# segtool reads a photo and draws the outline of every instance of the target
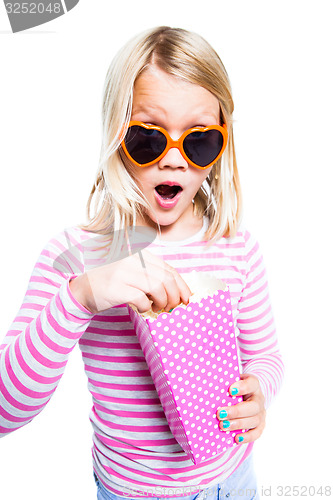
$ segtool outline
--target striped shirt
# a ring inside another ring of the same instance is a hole
[[[74,277],[92,268],[105,264],[110,237],[94,234],[71,226],[52,238],[45,246],[37,260],[31,275],[23,302],[0,348],[0,436],[4,436],[31,421],[44,407],[50,399],[60,380],[71,352],[78,342],[81,351],[93,404],[90,417],[94,432],[92,449],[94,470],[107,489],[119,495],[168,497],[193,493],[201,487],[210,487],[225,480],[245,459],[252,451],[253,443],[238,445],[197,465],[193,464],[172,435],[125,304],[119,305],[94,315],[74,299],[68,283]],[[156,239],[147,247],[148,251],[162,258],[173,267],[186,279],[186,274],[194,270],[207,272],[226,282],[229,286],[242,372],[251,373],[258,377],[267,408],[278,391],[283,377],[283,364],[279,351],[268,291],[265,268],[258,244],[242,226],[235,237],[221,239],[208,248],[203,238],[208,223],[205,218],[201,230],[193,236],[184,240],[173,242]]]

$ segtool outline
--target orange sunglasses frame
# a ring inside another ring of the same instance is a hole
[[[124,151],[129,160],[139,167],[148,167],[160,161],[167,153],[172,148],[177,148],[188,163],[193,166],[200,169],[206,169],[213,165],[222,155],[226,147],[228,138],[228,134],[226,125],[213,125],[205,127],[194,127],[185,131],[178,140],[173,140],[165,129],[159,126],[146,124],[140,121],[130,121],[128,127],[129,128],[136,125],[147,129],[151,129],[159,131],[167,138],[167,144],[162,154],[152,161],[147,163],[141,164],[137,162],[132,158],[127,149],[125,143],[125,138],[121,144]],[[183,148],[183,141],[188,135],[194,132],[205,132],[209,130],[218,130],[223,135],[223,146],[218,156],[211,163],[206,166],[202,167],[191,161],[187,156]]]

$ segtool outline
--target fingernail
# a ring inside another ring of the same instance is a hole
[[[225,410],[221,410],[219,413],[219,417],[222,419],[227,417],[227,412]]]
[[[228,420],[224,420],[222,424],[223,424],[223,429],[226,429],[230,427],[230,422]]]
[[[239,391],[238,390],[237,388],[232,388],[231,391],[231,395],[233,396],[237,395]]]
[[[244,441],[244,437],[243,436],[239,436],[238,438],[238,442],[243,442]]]

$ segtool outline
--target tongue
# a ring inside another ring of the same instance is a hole
[[[166,199],[170,199],[176,196],[176,195],[179,191],[181,189],[180,186],[173,186],[165,185],[161,184],[163,185],[159,185],[155,188],[158,193],[161,197]]]

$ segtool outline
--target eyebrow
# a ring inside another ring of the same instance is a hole
[[[154,115],[156,113],[160,115],[165,115],[166,113],[164,112],[162,108],[158,108],[158,106],[147,103],[141,104],[143,103],[140,103],[135,106],[132,107],[132,113],[143,113],[152,114]]]
[[[155,122],[163,122],[167,115],[167,113],[161,108],[159,108],[145,104],[143,106],[139,104],[134,108],[132,108],[132,114],[142,114],[145,116],[140,119],[144,122],[146,118],[146,120]],[[214,112],[204,111],[196,110],[194,115],[189,116],[187,120],[193,127],[193,123],[199,124],[203,121],[207,120],[216,123],[216,118]],[[223,124],[222,114],[220,112],[218,120],[221,120]],[[147,118],[145,117],[147,114]]]

